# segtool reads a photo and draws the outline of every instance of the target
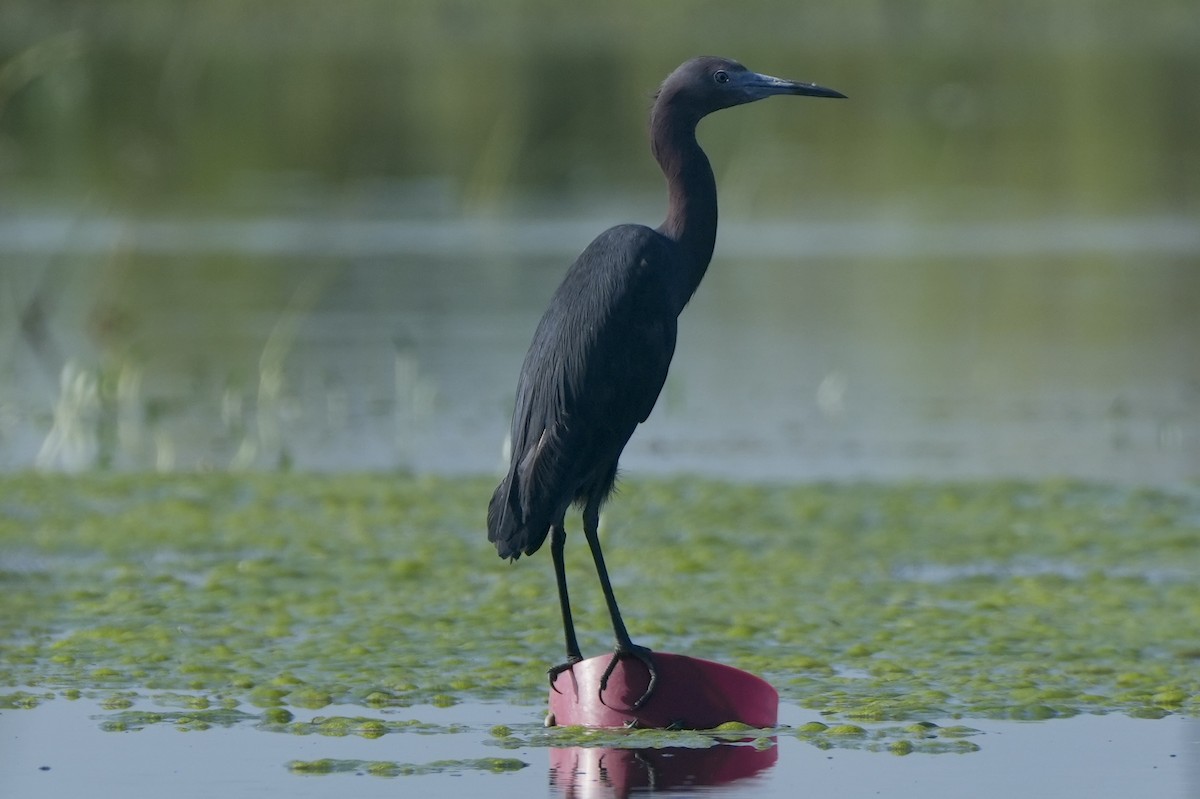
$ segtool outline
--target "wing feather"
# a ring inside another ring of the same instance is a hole
[[[495,492],[489,510],[489,536],[503,558],[531,554],[541,546],[552,524],[560,523],[572,501],[603,500],[611,488],[617,460],[637,425],[648,418],[664,385],[675,344],[678,305],[672,291],[672,276],[678,273],[675,251],[664,236],[642,226],[619,226],[600,235],[570,268],[537,328],[521,371],[511,432],[513,449],[509,472]]]

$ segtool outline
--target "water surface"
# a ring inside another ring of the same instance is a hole
[[[537,709],[490,704],[444,709],[420,706],[404,713],[427,721],[465,725],[465,732],[453,735],[386,735],[379,738],[276,735],[241,726],[187,733],[161,725],[130,733],[100,732],[99,721],[112,714],[86,700],[56,702],[33,711],[0,710],[0,736],[5,742],[0,759],[0,783],[11,796],[88,794],[102,799],[149,791],[183,797],[206,797],[218,792],[245,794],[286,791],[292,797],[322,796],[349,791],[367,797],[417,792],[424,796],[624,796],[626,791],[595,773],[570,786],[550,772],[551,759],[561,755],[546,747],[497,751],[487,730],[497,724],[537,724]],[[658,785],[660,796],[687,795],[791,797],[800,785],[805,792],[862,795],[901,792],[935,797],[968,795],[983,797],[1084,795],[1104,799],[1138,795],[1184,799],[1200,788],[1200,728],[1193,719],[1149,721],[1117,716],[1085,716],[1050,724],[965,719],[952,722],[977,728],[978,752],[958,754],[898,756],[868,751],[817,748],[782,729],[776,738],[778,754],[775,764],[754,776],[721,785]],[[437,761],[466,761],[499,756],[515,758],[529,764],[512,772],[490,773],[451,765],[436,773],[389,777],[371,776],[365,768],[325,774],[297,773],[288,763],[330,758],[348,761],[425,764]],[[796,724],[810,715],[798,707],[784,706],[780,722]],[[635,771],[630,784],[645,786],[652,775]]]

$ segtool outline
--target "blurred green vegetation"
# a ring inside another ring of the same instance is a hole
[[[37,198],[105,200],[126,207],[254,208],[331,197],[345,201],[399,197],[410,213],[495,212],[525,204],[562,209],[620,192],[658,192],[660,179],[644,144],[644,117],[654,87],[680,60],[703,51],[735,56],[759,70],[834,85],[853,99],[833,109],[774,102],[709,121],[703,134],[733,214],[767,211],[780,215],[817,204],[833,209],[903,203],[907,212],[1024,216],[1050,210],[1093,213],[1195,211],[1200,170],[1199,17],[1191,0],[974,3],[857,1],[830,6],[810,3],[618,2],[590,8],[546,2],[385,1],[167,2],[159,0],[96,3],[11,0],[0,7],[0,181],[8,204]]]
[[[1161,456],[1197,464],[1196,358],[1200,190],[1200,18],[1194,0],[1018,2],[618,2],[586,7],[548,2],[250,0],[242,2],[8,0],[0,6],[0,440],[11,464],[74,462],[93,465],[248,463],[250,449],[288,451],[272,430],[288,424],[343,442],[358,418],[377,422],[370,441],[429,432],[438,453],[454,435],[474,441],[473,471],[490,464],[511,403],[511,382],[535,319],[567,262],[597,232],[615,221],[657,222],[664,207],[662,179],[646,145],[646,116],[656,85],[681,60],[704,51],[737,57],[759,71],[824,83],[849,94],[847,103],[776,99],[706,119],[699,134],[717,173],[724,221],[764,220],[764,226],[723,226],[715,266],[692,306],[669,392],[674,409],[737,384],[707,377],[757,360],[751,383],[785,370],[797,376],[762,415],[813,459],[812,430],[912,430],[914,452],[942,433],[929,420],[989,425],[1005,414],[1070,432],[1079,451],[1111,440],[1113,463]],[[815,408],[816,386],[827,377],[853,392],[848,402]],[[950,447],[991,457],[1009,442],[999,435]],[[50,457],[66,431],[88,443],[75,459]],[[453,413],[410,423],[432,396]],[[312,463],[302,457],[261,455],[260,464]],[[872,404],[874,397],[910,397],[908,406]]]

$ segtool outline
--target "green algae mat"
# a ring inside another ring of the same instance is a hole
[[[720,661],[763,675],[814,719],[794,734],[850,741],[869,734],[861,723],[887,723],[902,731],[936,718],[1044,719],[1086,713],[1121,713],[1142,717],[1200,713],[1200,495],[1069,483],[751,486],[682,478],[632,480],[623,486],[601,525],[616,590],[636,642]],[[359,706],[361,717],[336,716],[307,724],[345,726],[341,734],[382,735],[406,724],[372,714],[387,707],[494,700],[528,705],[546,701],[546,668],[564,655],[549,554],[507,564],[486,542],[483,521],[492,481],[391,475],[42,475],[0,476],[0,707],[32,707],[52,697],[93,697],[112,710],[111,729],[130,729],[146,723],[299,725],[289,709]],[[568,542],[569,578],[585,655],[609,648],[607,617],[577,523]],[[493,735],[500,746],[544,743],[536,732],[501,729]],[[133,709],[143,697],[174,709],[150,714]]]

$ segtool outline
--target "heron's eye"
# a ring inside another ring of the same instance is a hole
[[[729,75],[723,70],[719,70],[713,74],[714,79],[717,83],[722,84],[729,82]]]

